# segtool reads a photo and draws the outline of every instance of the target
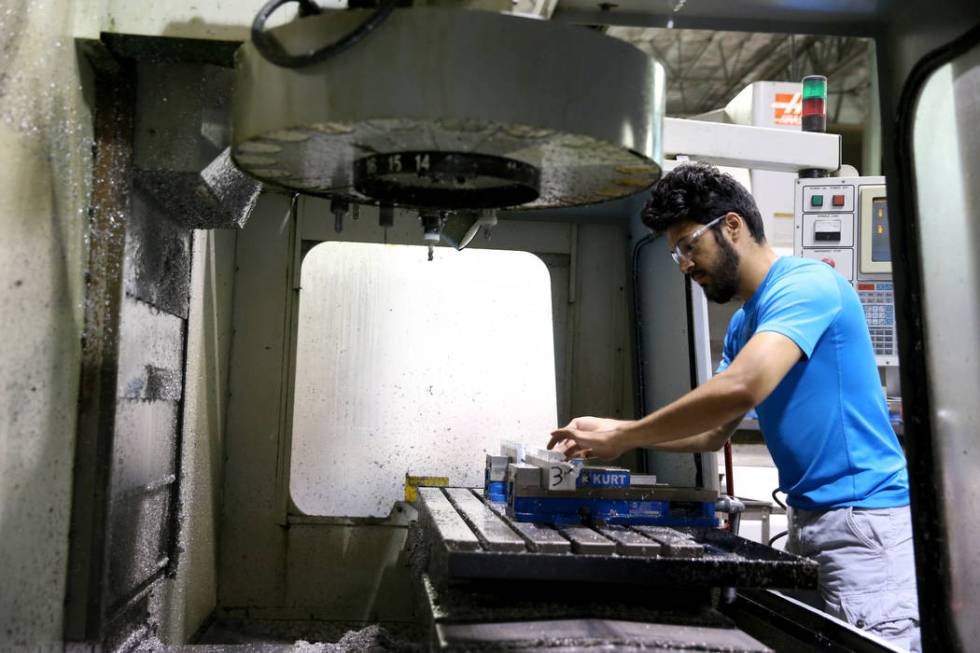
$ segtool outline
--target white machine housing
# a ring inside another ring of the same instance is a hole
[[[794,255],[821,260],[833,267],[854,286],[862,303],[879,367],[898,367],[893,284],[888,225],[887,197],[884,176],[798,179],[795,184],[795,214]]]

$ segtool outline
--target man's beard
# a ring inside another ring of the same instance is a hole
[[[711,301],[720,304],[725,304],[734,297],[738,287],[738,272],[740,261],[740,257],[729,242],[715,231],[712,231],[721,251],[719,259],[710,274],[711,282],[702,287],[706,297]]]

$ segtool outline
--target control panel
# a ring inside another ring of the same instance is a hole
[[[858,281],[856,287],[860,299],[863,305],[876,357],[888,357],[896,355],[895,344],[895,323],[893,286],[891,282]]]
[[[831,266],[855,287],[863,307],[878,365],[886,367],[898,365],[893,285],[888,227],[887,197],[884,177],[869,177],[796,179],[794,241],[794,255],[820,260]]]

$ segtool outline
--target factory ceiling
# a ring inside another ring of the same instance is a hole
[[[635,27],[606,27],[605,33],[629,42],[663,62],[667,72],[666,113],[671,116],[690,117],[724,107],[744,87],[755,81],[799,81],[806,74],[821,74],[828,77],[828,120],[833,123],[863,124],[867,112],[870,65],[870,40],[852,37],[797,35]]]

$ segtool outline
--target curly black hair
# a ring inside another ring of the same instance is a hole
[[[766,241],[761,215],[753,198],[745,188],[731,176],[708,164],[699,162],[680,165],[663,177],[652,189],[651,196],[644,209],[642,217],[644,224],[657,232],[663,232],[672,226],[685,221],[691,221],[706,224],[715,218],[728,212],[735,212],[744,219],[754,240],[759,243]]]

